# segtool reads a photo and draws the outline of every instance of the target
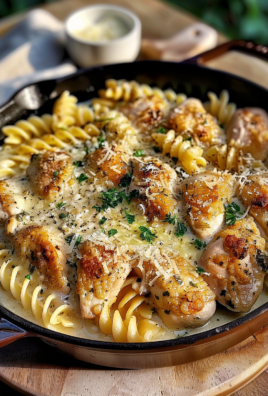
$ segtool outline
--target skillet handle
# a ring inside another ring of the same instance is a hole
[[[202,64],[210,60],[222,55],[227,52],[233,50],[237,50],[251,55],[268,59],[268,46],[254,43],[252,41],[240,40],[233,40],[222,44],[210,50],[204,52],[196,56],[185,61],[187,63]]]
[[[20,328],[8,321],[2,317],[0,317],[0,348],[4,347],[13,342],[18,340],[19,339],[30,336],[34,335]]]

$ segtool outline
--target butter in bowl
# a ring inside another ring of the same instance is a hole
[[[129,62],[135,60],[139,52],[141,43],[141,22],[135,14],[124,8],[116,6],[102,4],[104,5],[95,5],[86,7],[79,10],[69,16],[65,23],[66,48],[73,61],[80,67],[87,67],[95,65],[124,62]]]

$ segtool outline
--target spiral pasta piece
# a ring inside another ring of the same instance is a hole
[[[13,298],[21,302],[22,305],[25,310],[30,310],[34,316],[36,320],[41,320],[45,327],[51,329],[56,329],[58,324],[64,327],[76,327],[76,318],[71,306],[67,304],[63,304],[58,295],[50,292],[47,288],[39,284],[38,276],[31,276],[30,280],[25,267],[25,263],[21,263],[18,259],[12,257],[7,249],[0,249],[0,282],[4,289],[12,294]]]
[[[76,104],[78,99],[72,95],[71,96],[69,91],[64,91],[61,95],[56,101],[53,108],[52,123],[52,127],[53,131],[57,131],[59,129],[68,127],[76,124],[77,108]]]
[[[131,124],[129,120],[123,113],[113,110],[100,117],[96,119],[95,123],[99,129],[104,129],[106,133],[107,139],[109,141],[116,141],[120,140],[122,142],[128,143],[129,139],[133,145],[133,137],[137,136],[138,132]]]
[[[122,100],[126,102],[133,101],[141,97],[155,95],[161,98],[166,99],[169,101],[175,102],[179,104],[186,100],[186,95],[182,94],[177,94],[171,89],[164,90],[164,91],[157,87],[152,88],[146,84],[140,84],[135,81],[117,80],[109,79],[105,81],[106,89],[99,90],[99,96],[103,99],[109,99],[115,101]]]
[[[95,114],[93,109],[87,106],[82,105],[78,105],[76,108],[75,113],[75,118],[76,122],[75,122],[77,126],[82,126],[90,122],[90,123],[94,121],[95,117]]]
[[[231,171],[233,172],[238,170],[239,160],[239,150],[235,145],[231,145],[223,144],[225,145],[218,146],[216,145],[211,147],[206,151],[205,156],[206,159],[221,170],[226,170]]]
[[[215,93],[211,92],[208,92],[209,102],[204,103],[204,106],[208,112],[218,119],[221,124],[225,126],[228,125],[229,122],[236,109],[236,105],[233,103],[229,103],[229,94],[227,90],[223,90],[219,96],[219,98]]]
[[[87,124],[83,129],[77,126],[73,126],[69,128],[57,130],[54,134],[47,134],[35,139],[31,139],[25,143],[10,149],[4,148],[0,153],[0,178],[7,177],[11,177],[15,175],[15,173],[20,173],[29,166],[32,154],[37,154],[41,151],[45,150],[56,151],[64,148],[70,145],[76,145],[95,138],[100,134],[100,130],[93,124]]]
[[[106,305],[104,307],[98,320],[98,325],[103,334],[112,335],[115,342],[146,342],[161,339],[167,331],[167,330],[151,319],[152,317],[152,311],[145,301],[145,297],[141,295],[132,287],[138,278],[132,277],[127,280],[118,296],[117,301],[111,309]]]
[[[9,145],[12,146],[20,144],[31,139],[32,138],[36,138],[42,136],[43,134],[47,134],[52,132],[51,126],[52,124],[52,116],[48,114],[45,114],[40,117],[34,115],[30,116],[27,120],[21,120],[17,121],[14,125],[8,125],[3,127],[2,130],[3,134],[6,136],[5,141],[5,145]]]
[[[207,162],[202,156],[203,152],[203,149],[197,146],[191,146],[191,142],[187,140],[184,142],[182,136],[176,136],[175,130],[171,130],[166,133],[168,134],[153,133],[152,136],[156,142],[158,146],[162,148],[163,154],[169,154],[171,158],[177,158],[182,165],[185,171],[189,174],[194,174],[200,172],[201,168],[206,166]]]

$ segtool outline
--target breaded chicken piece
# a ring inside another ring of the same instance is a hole
[[[268,240],[268,173],[266,172],[260,175],[256,175],[248,176],[246,181],[239,187],[238,192],[242,199],[243,203],[246,207],[250,207],[249,213],[253,216],[257,223],[260,229],[263,236]]]
[[[216,122],[211,114],[207,113],[200,100],[193,98],[189,98],[171,111],[169,118],[169,127],[175,131],[179,135],[191,136],[197,144],[204,148],[207,148],[211,146],[220,142],[222,135],[222,130]]]
[[[196,267],[183,258],[169,251],[161,250],[157,249],[155,253],[152,254],[152,258],[143,262],[145,273],[147,287],[150,294],[149,299],[157,311],[166,326],[171,329],[183,329],[189,327],[196,327],[204,325],[213,315],[216,309],[215,296],[201,276],[196,272]],[[157,267],[155,262],[158,263]]]
[[[1,180],[0,183],[0,220],[5,220],[11,216],[15,215],[21,212],[23,208],[23,200],[20,196],[12,180]]]
[[[185,204],[186,218],[190,226],[197,237],[205,241],[209,241],[221,228],[224,222],[225,210],[224,205],[230,202],[235,189],[235,180],[233,176],[229,174],[223,174],[212,172],[205,172],[188,178],[184,181],[183,188],[183,195]]]
[[[129,156],[123,150],[118,147],[113,145],[109,146],[107,145],[106,147],[98,149],[92,153],[88,154],[85,159],[85,163],[86,169],[89,175],[93,175],[97,178],[103,183],[109,181],[113,183],[113,185],[118,186],[121,180],[130,170],[129,160]]]
[[[90,319],[100,315],[104,305],[104,303],[110,307],[116,300],[117,296],[121,289],[127,277],[131,270],[131,266],[129,260],[126,256],[117,255],[117,248],[107,247],[103,245],[95,244],[89,241],[85,241],[80,247],[79,250],[83,257],[78,262],[77,277],[76,292],[80,297],[80,305],[82,317],[84,319]]]
[[[237,221],[234,226],[229,226],[215,236],[202,255],[199,261],[199,265],[211,275],[203,277],[216,296],[217,301],[232,311],[239,312],[248,312],[257,299],[262,290],[265,273],[262,269],[267,269],[268,257],[264,254],[265,244],[265,240],[261,238],[260,233],[252,217],[248,216],[247,218]]]
[[[64,189],[72,179],[73,174],[72,157],[67,153],[62,151],[58,152],[46,151],[45,152],[32,155],[31,162],[27,170],[27,174],[33,184],[36,191],[40,196],[51,200],[56,197],[59,193],[63,193]]]
[[[133,102],[130,102],[120,108],[120,111],[125,114],[132,123],[137,127],[141,128],[141,130],[147,130],[159,123],[163,117],[164,112],[167,107],[167,104],[165,100],[155,95],[151,95],[153,96],[143,97],[138,99]]]
[[[139,191],[139,199],[140,205],[148,219],[148,221],[152,221],[155,217],[161,220],[165,219],[167,214],[172,213],[177,204],[176,200],[173,197],[173,192],[175,188],[176,178],[176,173],[170,166],[153,157],[148,157],[141,160],[134,159],[132,163],[133,171],[132,181],[130,185],[130,191],[135,189]]]
[[[242,150],[244,154],[245,153],[250,153],[256,160],[260,160],[264,161],[267,157],[268,153],[268,116],[266,112],[262,109],[258,108],[245,108],[243,109],[239,109],[234,113],[226,130],[228,144],[232,139],[238,143],[238,148]]]
[[[27,260],[34,266],[42,276],[42,283],[47,287],[53,290],[58,290],[64,293],[68,294],[69,290],[68,280],[66,276],[66,254],[64,244],[64,242],[59,238],[47,227],[33,225],[19,231],[14,238],[14,245],[17,256],[22,259]]]

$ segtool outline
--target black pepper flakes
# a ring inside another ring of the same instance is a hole
[[[170,296],[170,295],[169,291],[165,291],[164,293],[163,291],[163,296]]]

